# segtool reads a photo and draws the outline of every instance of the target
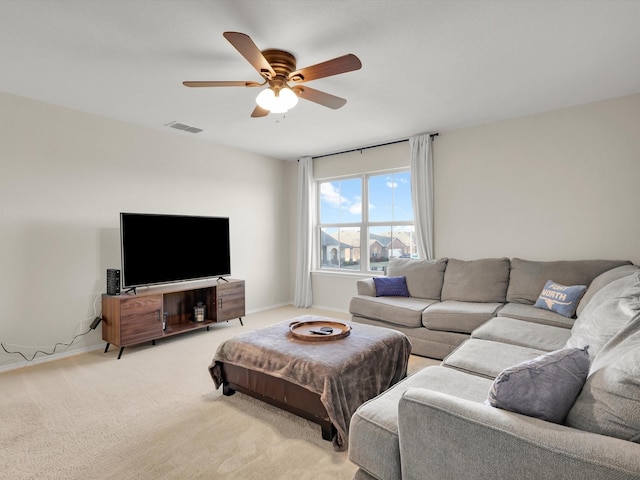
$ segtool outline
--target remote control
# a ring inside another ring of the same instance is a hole
[[[318,330],[309,330],[310,333],[322,335],[329,335],[333,332],[328,331]]]

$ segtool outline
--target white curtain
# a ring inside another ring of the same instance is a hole
[[[422,259],[433,259],[434,254],[433,241],[433,173],[432,138],[430,134],[421,134],[410,138],[411,172],[411,187],[418,256]]]
[[[313,163],[311,157],[304,157],[299,159],[298,174],[298,200],[297,223],[298,227],[297,238],[296,275],[294,302],[294,306],[298,308],[307,308],[312,306],[313,302],[311,276],[311,272],[313,265],[314,239],[313,231],[315,223],[315,184],[313,180]]]

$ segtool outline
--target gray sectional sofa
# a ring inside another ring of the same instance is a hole
[[[632,264],[627,261],[603,260],[551,261],[546,262],[525,260],[517,258],[490,258],[467,261],[456,259],[417,260],[391,258],[387,271],[387,277],[405,276],[410,297],[377,297],[373,278],[357,281],[357,295],[349,302],[353,321],[391,328],[402,332],[410,339],[414,354],[438,359],[442,359],[468,338],[475,329],[495,316],[502,316],[568,328],[573,325],[573,320],[551,311],[533,307],[547,280],[551,280],[566,285],[590,285],[593,279],[602,273],[618,266]],[[587,301],[583,300],[578,307],[578,313]]]
[[[413,302],[374,302],[382,306],[419,311],[422,326],[406,311],[401,321],[414,323],[414,327],[402,326],[409,331],[419,328],[465,335],[465,339],[437,366],[425,367],[358,408],[350,422],[349,459],[359,467],[354,480],[568,479],[613,480],[640,479],[640,268],[627,262],[593,261],[565,262],[530,262],[522,260],[490,259],[469,265],[456,264],[474,273],[472,282],[456,275],[450,277],[474,303],[496,304],[491,317],[482,321],[482,308],[468,310],[477,316],[464,320],[464,329],[451,326],[466,313],[460,299],[451,289],[442,289],[441,303],[449,302],[434,315],[425,316],[433,301],[421,309]],[[577,306],[577,317],[569,318],[534,306],[547,280],[588,286]],[[480,264],[489,265],[494,279],[498,263],[510,263],[506,290],[503,301],[479,291],[484,282],[492,296],[496,287],[474,269]],[[552,393],[545,408],[562,409],[559,421],[548,421],[536,412],[542,392]],[[580,378],[566,361],[577,354],[588,356]],[[411,278],[417,265],[403,262],[408,286],[413,291]],[[508,406],[494,407],[488,398],[512,401]],[[428,338],[420,352],[427,355],[433,338]],[[568,398],[566,384],[580,382]],[[535,279],[537,291],[522,279]],[[429,335],[413,334],[412,343]],[[448,281],[443,271],[444,286]],[[448,330],[436,330],[446,325]]]

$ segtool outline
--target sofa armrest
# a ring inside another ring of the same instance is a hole
[[[375,283],[372,277],[371,278],[363,279],[357,281],[357,291],[358,295],[362,295],[375,297],[376,295]]]
[[[593,480],[637,480],[640,475],[640,444],[586,432],[510,412],[438,392],[419,388],[409,388],[400,399],[398,421],[402,476],[403,480],[450,480],[491,478],[497,480],[559,478],[566,480],[588,479]]]

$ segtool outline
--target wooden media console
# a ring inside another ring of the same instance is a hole
[[[121,295],[102,295],[102,339],[107,342],[105,354],[111,344],[120,347],[119,360],[125,347],[149,341],[155,344],[154,340],[204,328],[209,329],[209,325],[237,318],[242,322],[242,318],[245,314],[245,281],[236,279],[225,278],[221,279],[174,284],[160,287],[150,287],[134,294],[125,293]],[[205,307],[205,315],[203,321],[195,321],[194,308],[199,302]]]

